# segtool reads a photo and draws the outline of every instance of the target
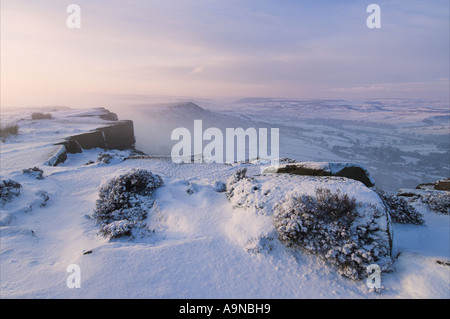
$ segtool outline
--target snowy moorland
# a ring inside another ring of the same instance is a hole
[[[145,103],[140,100],[129,99],[125,105],[120,103],[107,108],[119,115],[120,119],[130,119],[135,123],[136,147],[148,154],[170,155],[170,150],[174,143],[170,140],[172,129],[179,127],[185,127],[191,129],[195,120],[202,119],[204,128],[215,127],[224,131],[228,127],[279,128],[280,140],[280,156],[304,162],[350,162],[362,164],[370,171],[378,186],[389,192],[396,192],[401,188],[413,188],[420,183],[431,183],[439,179],[446,178],[450,176],[450,131],[450,113],[448,102],[428,100],[403,99],[347,100],[309,100],[248,98],[229,103],[208,102],[190,103]]]
[[[31,120],[32,109],[2,111],[2,124],[18,124],[18,134],[9,136],[1,143],[2,203],[0,221],[1,257],[1,298],[334,298],[450,298],[450,222],[448,211],[438,212],[421,200],[410,201],[410,205],[421,215],[422,223],[400,223],[392,220],[386,205],[375,189],[349,178],[333,176],[303,176],[288,174],[262,174],[268,164],[260,161],[230,164],[217,163],[175,164],[170,157],[145,149],[141,114],[127,117],[119,113],[120,119],[134,119],[138,148],[151,155],[138,154],[133,150],[84,149],[81,153],[68,154],[65,161],[55,166],[49,161],[61,148],[54,145],[70,136],[115,123],[100,117],[106,110],[98,109],[46,108],[53,118]],[[427,155],[444,153],[440,138],[448,132],[448,122],[442,122],[442,111],[433,118],[422,109],[400,119],[391,119],[387,144],[372,137],[389,129],[383,126],[365,126],[355,117],[350,124],[345,114],[340,122],[324,119],[320,122],[303,118],[306,126],[295,131],[294,104],[283,105],[289,110],[282,119],[272,115],[271,125],[283,124],[286,129],[280,135],[285,148],[292,142],[291,157],[299,161],[348,162],[343,155],[337,155],[339,145],[351,152],[364,145],[392,150],[394,145],[402,148],[398,163],[383,172],[379,161],[367,161],[368,157],[352,158],[352,162],[376,169],[375,182],[378,186],[381,177],[397,170],[397,174],[388,185],[401,185],[405,179],[426,182],[448,177],[448,163],[441,163],[442,170],[430,175],[433,163],[421,173],[416,172]],[[318,197],[321,188],[347,197],[348,210],[336,218],[320,217],[320,224],[314,224],[316,211],[307,209]],[[281,104],[267,105],[268,110],[260,120],[257,110],[247,107],[261,101],[247,100],[234,126],[251,121],[266,121]],[[230,110],[207,111],[190,106],[189,112],[200,112],[194,116],[208,116],[210,126],[232,123]],[[363,271],[369,264],[378,264],[382,270],[380,289],[369,288]],[[421,135],[402,135],[408,126],[430,135],[434,131],[438,137],[414,152],[414,143],[429,141]],[[392,112],[380,105],[369,104],[381,108],[364,114],[374,121],[378,115],[383,122]],[[79,288],[70,288],[71,264],[80,267]],[[185,115],[172,108],[169,113],[161,113],[162,118],[169,116],[187,120]],[[337,124],[347,126],[347,134],[339,134]],[[415,169],[407,173],[396,168],[408,166]],[[448,192],[440,191],[439,196],[448,202]],[[158,127],[153,127],[152,135],[164,134]],[[313,237],[308,230],[311,226],[321,237]]]

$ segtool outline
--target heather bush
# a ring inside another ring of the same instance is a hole
[[[108,153],[99,153],[99,156],[97,158],[97,162],[100,163],[105,164],[109,164],[111,160],[113,157],[114,156]]]
[[[288,247],[299,248],[319,256],[328,262],[336,266],[340,275],[356,280],[366,278],[366,267],[390,255],[390,243],[385,233],[380,232],[380,228],[377,219],[386,214],[370,204],[365,209],[363,215],[358,214],[356,200],[338,192],[333,193],[327,189],[318,188],[315,196],[305,195],[300,196],[290,195],[284,200],[274,206],[274,224],[277,231],[279,240]]]
[[[422,198],[422,202],[423,202],[428,205],[429,208],[434,211],[440,213],[449,215],[450,213],[450,192],[440,191],[435,191],[425,194]]]
[[[198,192],[198,188],[196,184],[193,184],[189,182],[188,181],[186,190],[187,194],[191,195]]]
[[[317,188],[316,191],[316,200],[315,202],[317,206],[316,210],[318,217],[324,220],[330,221],[345,220],[351,223],[356,218],[357,214],[355,209],[356,207],[356,202],[355,198],[351,198],[346,194],[341,194],[339,190],[335,193],[332,193],[329,189],[321,188]]]
[[[48,202],[50,198],[48,193],[46,191],[40,190],[35,193],[35,194],[38,198],[40,203],[39,204],[40,207],[46,207]]]
[[[235,196],[235,189],[238,185],[242,186],[243,183],[247,184],[247,183],[251,184],[256,181],[251,177],[247,177],[247,169],[245,168],[239,168],[227,179],[225,187],[226,193],[226,195],[229,200],[234,196]],[[250,194],[245,194],[248,195]]]
[[[15,197],[19,196],[20,194],[20,190],[22,186],[21,184],[10,179],[6,180],[2,180],[0,183],[0,194],[1,204],[3,205],[10,201]]]
[[[152,194],[155,189],[161,186],[163,182],[160,176],[153,174],[147,170],[139,169],[124,174],[109,181],[99,189],[99,198],[96,202],[96,206],[94,210],[94,218],[100,227],[100,233],[105,237],[115,238],[126,235],[131,235],[133,229],[145,227],[144,219],[147,217],[147,213],[153,204]]]
[[[31,167],[33,168],[23,169],[22,172],[24,174],[26,174],[34,178],[39,179],[43,179],[43,170],[42,170],[37,167]]]
[[[377,189],[375,190],[382,200],[386,207],[390,215],[393,222],[403,224],[411,224],[420,225],[424,223],[423,215],[416,210],[405,198],[390,194],[388,194],[381,190]]]
[[[37,112],[33,112],[35,113],[32,113],[31,118],[33,120],[52,119],[53,118],[50,113]]]
[[[0,126],[0,136],[3,142],[10,136],[13,135],[18,135],[19,126],[17,125],[7,125],[5,126]]]

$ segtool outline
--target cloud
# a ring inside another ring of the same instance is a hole
[[[188,73],[192,74],[197,74],[202,73],[205,69],[205,67],[204,66],[201,66],[197,67],[193,69]]]
[[[438,79],[438,80],[426,82],[408,82],[386,83],[380,83],[361,86],[333,88],[329,91],[336,96],[368,97],[379,98],[423,98],[423,97],[443,100],[444,101],[448,101],[449,97],[449,90],[450,84],[448,79]]]
[[[365,10],[367,5],[355,0],[343,2],[329,0],[319,1],[288,1],[280,2],[260,0],[205,0],[191,1],[169,0],[164,1],[112,0],[107,4],[99,0],[77,0],[81,8],[82,29],[72,31],[66,27],[66,5],[42,0],[1,1],[2,62],[1,75],[2,103],[14,104],[27,90],[30,100],[37,95],[52,98],[56,91],[73,93],[86,91],[108,93],[195,95],[213,94],[222,95],[265,95],[299,97],[309,94],[319,97],[326,92],[345,94],[395,94],[391,83],[405,83],[394,88],[396,92],[441,92],[449,77],[449,55],[448,0],[439,0],[425,3],[415,0],[400,2],[378,0],[382,12],[382,29],[376,30],[368,29],[365,22],[368,15]]]

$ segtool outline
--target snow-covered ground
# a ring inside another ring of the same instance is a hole
[[[102,119],[71,116],[92,110],[62,110],[52,112],[54,120],[31,121],[26,113],[2,112],[2,124],[9,121],[20,124],[19,135],[7,139],[1,146],[1,177],[19,182],[22,186],[20,195],[2,206],[0,219],[1,251],[1,298],[283,298],[450,298],[450,215],[435,214],[422,205],[417,207],[424,215],[425,225],[393,225],[393,241],[394,271],[382,274],[382,289],[380,293],[370,290],[364,281],[353,281],[340,276],[334,268],[315,256],[285,248],[276,238],[271,244],[271,249],[252,249],[253,243],[273,229],[273,222],[268,214],[260,214],[250,209],[233,207],[224,192],[217,192],[214,186],[215,181],[225,182],[238,168],[246,167],[250,174],[258,174],[264,164],[174,164],[171,159],[163,157],[124,159],[131,154],[127,151],[108,151],[115,156],[109,164],[96,161],[102,149],[85,150],[78,154],[70,154],[64,163],[54,167],[44,164],[52,150],[54,143],[69,135],[85,131],[104,124]],[[142,238],[109,240],[99,236],[96,222],[91,218],[100,186],[111,179],[134,169],[147,169],[163,178],[164,185],[154,192],[155,201],[146,221],[153,234]],[[79,265],[81,288],[69,288],[66,281],[72,273],[66,270],[73,264]],[[24,174],[21,170],[36,166],[45,171],[43,180]],[[43,201],[41,193],[48,194],[49,201]]]
[[[174,143],[170,139],[172,130],[178,127],[192,128],[194,120],[203,120],[203,129],[210,127],[220,128],[223,132],[228,127],[279,128],[280,140],[280,156],[302,161],[329,162],[354,162],[362,164],[368,168],[378,185],[386,191],[395,193],[401,188],[412,188],[421,183],[433,182],[450,176],[450,164],[448,160],[450,156],[450,111],[448,102],[429,100],[401,99],[353,100],[306,100],[284,99],[261,99],[249,98],[230,103],[198,103],[199,107],[194,107],[190,104],[172,107],[162,103],[139,104],[131,100],[108,108],[117,113],[121,119],[130,119],[134,121],[137,140],[136,147],[146,153],[170,155],[170,150]]]

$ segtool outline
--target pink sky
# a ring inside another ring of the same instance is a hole
[[[368,14],[360,1],[349,1],[344,4],[328,0],[318,3],[313,1],[287,1],[282,3],[274,1],[186,1],[182,0],[150,1],[77,1],[81,9],[81,29],[69,29],[66,24],[68,1],[18,0],[1,1],[1,106],[67,105],[88,103],[93,94],[123,94],[188,96],[206,98],[257,96],[264,97],[329,98],[353,98],[396,97],[449,99],[449,1],[378,1],[382,11],[382,29],[376,30],[368,29],[365,23]]]

